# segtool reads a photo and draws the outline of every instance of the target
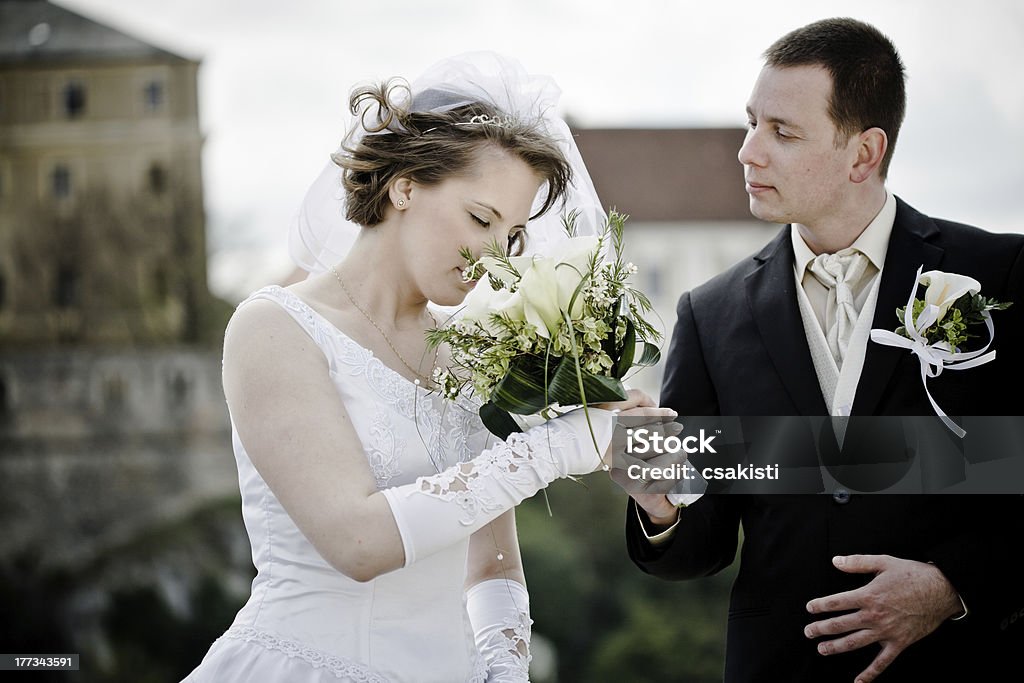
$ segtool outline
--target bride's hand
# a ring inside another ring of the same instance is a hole
[[[650,425],[659,430],[665,428],[664,424],[672,422],[677,415],[677,411],[667,408],[660,408],[651,397],[641,390],[631,389],[627,391],[627,399],[623,401],[598,404],[593,407],[602,409],[618,411],[618,418],[630,418],[625,422],[632,428]],[[602,462],[606,469],[613,469],[616,454],[620,455],[624,452],[626,440],[626,432],[622,422],[618,422],[611,442],[603,455]]]

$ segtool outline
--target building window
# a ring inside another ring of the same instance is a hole
[[[66,264],[58,266],[55,294],[55,303],[58,308],[69,308],[79,304],[80,288],[80,276],[77,270],[73,266]]]
[[[154,292],[157,302],[162,304],[167,302],[170,290],[167,271],[163,266],[156,268],[153,277],[153,284]]]
[[[163,194],[167,188],[167,174],[165,170],[160,164],[155,163],[150,166],[148,173],[148,185],[151,192],[155,194]]]
[[[10,410],[9,400],[7,386],[3,378],[0,376],[0,418],[4,418],[7,417]]]
[[[125,401],[126,386],[124,381],[120,376],[116,374],[106,378],[103,383],[103,399],[105,408],[109,411],[117,411],[124,407]]]
[[[187,405],[189,390],[189,383],[183,372],[177,370],[168,380],[167,386],[169,402],[172,408],[183,408]]]
[[[66,85],[64,91],[64,108],[66,115],[70,118],[76,118],[84,114],[86,105],[86,95],[84,86],[78,82],[71,82]]]
[[[58,199],[68,198],[71,193],[71,173],[67,166],[59,165],[53,169],[52,180],[52,184],[53,196]]]
[[[44,22],[35,24],[28,32],[28,41],[30,46],[34,47],[38,47],[46,43],[49,39],[52,33],[51,26],[47,23]]]
[[[147,112],[157,112],[162,110],[164,102],[164,94],[163,83],[159,81],[149,81],[144,88],[144,98]]]

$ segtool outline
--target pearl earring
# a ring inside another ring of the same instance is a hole
[[[405,204],[406,203],[404,199],[399,199],[397,203],[398,207],[403,207]]]

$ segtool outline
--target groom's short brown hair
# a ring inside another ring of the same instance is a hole
[[[885,179],[904,116],[906,104],[904,65],[893,43],[874,26],[849,18],[834,18],[818,21],[793,31],[779,39],[764,52],[767,67],[821,66],[831,74],[833,85],[828,111],[843,142],[851,136],[873,127],[881,128],[888,137],[888,147],[880,167],[880,176]]]

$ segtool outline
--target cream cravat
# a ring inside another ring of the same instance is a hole
[[[827,309],[831,313],[826,317],[824,333],[830,350],[838,368],[842,369],[842,363],[847,351],[849,340],[858,316],[851,284],[859,281],[870,262],[866,256],[859,251],[853,250],[846,253],[830,254],[820,254],[809,264],[809,271],[828,291],[828,304]]]

